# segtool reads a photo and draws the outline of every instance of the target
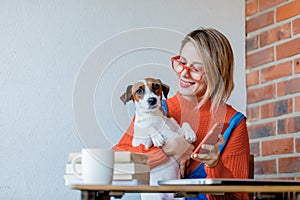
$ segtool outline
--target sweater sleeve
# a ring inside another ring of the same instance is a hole
[[[164,153],[162,149],[155,147],[151,147],[147,149],[146,149],[144,145],[140,145],[135,147],[132,146],[132,142],[134,130],[134,117],[130,125],[125,133],[120,140],[113,148],[114,151],[126,151],[139,153],[143,153],[148,155],[149,161],[148,165],[149,163],[150,168],[152,168],[161,164],[169,160],[169,156],[168,158]]]

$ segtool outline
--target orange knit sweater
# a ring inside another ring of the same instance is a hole
[[[189,123],[197,135],[197,141],[192,144],[196,147],[205,136],[209,129],[217,122],[228,122],[237,111],[229,105],[224,105],[212,114],[210,110],[211,108],[211,102],[209,101],[204,104],[200,109],[195,109],[196,105],[196,102],[192,102],[185,99],[177,92],[174,97],[167,99],[168,115],[169,117],[173,117],[180,125],[184,122]],[[207,174],[207,178],[248,178],[248,166],[250,150],[249,149],[249,139],[245,120],[244,118],[231,134],[230,138],[220,157],[219,161],[216,167],[212,168],[204,167]],[[143,145],[136,147],[132,147],[133,126],[134,118],[127,131],[116,146],[114,148],[115,151],[126,151],[147,153],[149,157],[149,163],[152,168],[166,161],[168,158],[160,148],[152,147],[147,150]],[[187,174],[194,170],[200,163],[192,159],[187,169]],[[248,194],[235,194],[230,198],[248,199]],[[216,199],[229,198],[229,196],[215,196],[209,195],[209,199]]]

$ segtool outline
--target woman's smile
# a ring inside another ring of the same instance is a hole
[[[187,80],[180,79],[180,86],[183,88],[187,88],[195,84],[195,82],[185,81]]]

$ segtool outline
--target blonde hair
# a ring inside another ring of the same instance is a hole
[[[228,100],[234,87],[233,76],[234,61],[234,57],[232,49],[230,44],[227,38],[220,32],[214,29],[209,28],[207,29],[202,28],[193,31],[186,36],[182,42],[180,53],[184,45],[188,42],[192,42],[198,50],[199,55],[202,60],[205,70],[206,74],[204,77],[204,81],[206,81],[207,87],[206,91],[201,100],[198,104],[198,109],[210,98],[212,102],[211,110],[213,110]]]

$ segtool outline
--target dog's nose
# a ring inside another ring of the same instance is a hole
[[[155,105],[157,103],[157,99],[153,97],[152,97],[147,100],[147,101],[149,105]]]

